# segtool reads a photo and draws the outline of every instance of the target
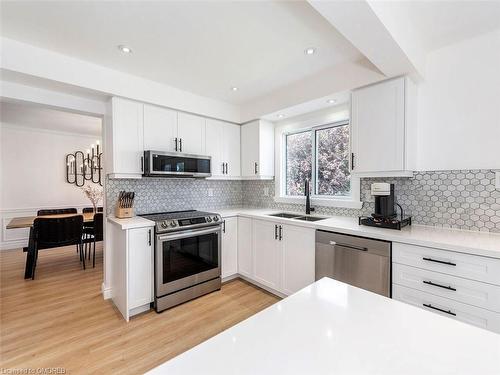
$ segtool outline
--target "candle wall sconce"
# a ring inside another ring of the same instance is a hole
[[[87,181],[98,184],[102,187],[102,152],[100,152],[99,142],[97,141],[96,146],[91,145],[91,149],[88,149],[85,153],[81,151],[77,151],[72,154],[66,155],[66,179],[68,183],[74,184],[79,187],[82,187],[85,183]]]

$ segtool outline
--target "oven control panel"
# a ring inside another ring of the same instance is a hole
[[[173,219],[168,219],[157,222],[157,232],[165,232],[183,229],[188,229],[192,227],[202,227],[202,226],[218,224],[222,223],[222,218],[218,215],[209,215],[211,216],[193,217],[189,218]]]

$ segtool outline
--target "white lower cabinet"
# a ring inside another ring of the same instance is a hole
[[[393,298],[454,319],[496,332],[500,332],[500,279],[498,275],[500,268],[500,260],[445,250],[399,243],[393,243],[392,286],[392,294]]]
[[[221,269],[222,278],[226,278],[238,274],[238,217],[231,217],[229,218],[224,218],[223,222],[221,258],[222,264],[221,262],[222,271]]]
[[[283,225],[282,234],[282,292],[287,295],[293,294],[308,285],[312,284],[315,280],[315,230],[306,228],[289,225]]]
[[[252,236],[252,219],[244,217],[238,217],[237,229],[238,237],[237,241],[238,243],[238,255],[237,259],[238,263],[238,273],[244,276],[251,278],[253,275],[253,259]]]
[[[303,288],[315,281],[315,230],[298,226],[290,225],[272,221],[252,219],[252,251],[246,252],[253,261],[253,273],[241,273],[241,266],[239,272],[248,278],[255,281],[260,285],[285,295],[290,295]]]
[[[393,285],[393,299],[401,301],[447,317],[451,318],[482,328],[495,332],[500,333],[500,314],[491,311],[467,304],[461,303],[453,300],[417,290],[398,285]]]
[[[111,275],[111,297],[115,305],[124,317],[127,322],[131,316],[150,309],[150,304],[154,299],[154,286],[153,282],[154,266],[154,249],[153,251],[154,231],[153,226],[124,229],[114,221],[108,220],[108,228],[106,233],[107,239],[107,247],[110,251]]]
[[[258,282],[266,286],[275,290],[280,290],[281,269],[280,265],[281,261],[281,243],[279,239],[279,225],[274,222],[259,220],[253,220],[253,257],[254,271],[253,278]]]

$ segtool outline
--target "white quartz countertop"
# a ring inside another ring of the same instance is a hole
[[[409,375],[414,374],[468,374],[500,374],[500,335],[472,326],[327,278],[326,277],[152,370],[148,374],[212,374],[216,375],[235,374],[334,374],[338,375],[351,374]]]
[[[119,219],[114,216],[108,216],[107,219],[108,221],[121,227],[122,231],[123,230],[146,227],[153,227],[155,224],[155,222],[144,218],[139,216],[135,216],[130,218]]]
[[[232,208],[234,209],[215,210],[223,217],[241,216],[262,219],[323,230],[390,241],[431,247],[448,250],[496,258],[500,258],[500,234],[483,232],[476,232],[461,230],[418,225],[407,226],[401,230],[386,229],[359,225],[357,218],[341,216],[329,216],[324,220],[313,222],[306,222],[298,220],[273,217],[267,215],[283,211],[268,209]],[[304,215],[303,212],[296,215]]]

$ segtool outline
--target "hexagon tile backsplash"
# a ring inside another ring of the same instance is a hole
[[[387,182],[395,184],[396,199],[412,217],[413,223],[480,231],[500,232],[500,190],[495,190],[495,173],[491,170],[453,170],[455,171],[416,172],[412,178],[366,178],[361,180],[361,198],[364,202],[361,210],[327,207],[314,205],[318,214],[351,216],[368,215],[374,210],[370,189],[371,182]],[[212,209],[243,206],[299,211],[305,210],[303,205],[282,204],[274,202],[274,181],[224,181],[181,179],[146,178],[139,180],[107,180],[107,191],[108,213],[113,209],[119,190],[136,191],[136,213],[168,211],[193,208],[198,209]],[[268,195],[264,196],[265,189],[269,191]]]

